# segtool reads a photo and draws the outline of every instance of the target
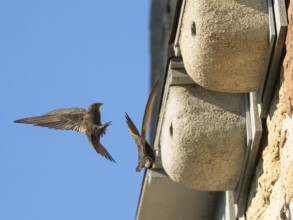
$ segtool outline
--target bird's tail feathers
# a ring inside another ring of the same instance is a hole
[[[108,151],[106,149],[101,143],[98,143],[98,147],[95,147],[96,151],[107,159],[114,162],[115,164],[116,162],[112,157]]]
[[[116,162],[112,157],[110,154],[100,142],[99,140],[98,140],[94,137],[90,135],[88,135],[88,137],[89,141],[94,148],[95,148],[96,152],[104,157],[108,160],[113,161],[115,164]]]

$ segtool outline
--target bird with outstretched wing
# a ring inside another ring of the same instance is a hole
[[[154,85],[152,89],[151,93],[148,99],[145,110],[143,120],[141,132],[141,135],[139,132],[134,123],[127,113],[125,115],[128,128],[128,130],[130,134],[134,140],[137,146],[139,158],[138,164],[136,168],[136,172],[140,172],[143,167],[148,168],[146,169],[151,169],[155,167],[155,152],[152,146],[147,142],[146,137],[148,126],[154,103],[155,98],[157,94],[159,86],[159,79]]]
[[[107,159],[116,163],[110,154],[100,142],[100,137],[104,135],[106,132],[107,127],[112,123],[108,122],[102,125],[101,122],[101,108],[103,104],[99,102],[97,103],[93,103],[87,110],[82,108],[65,108],[51,111],[41,116],[20,119],[13,122],[17,123],[21,123],[32,124],[38,126],[61,130],[72,130],[87,135],[88,139],[90,143],[95,149],[98,154],[100,154]]]

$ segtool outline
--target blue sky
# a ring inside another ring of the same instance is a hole
[[[48,1],[26,0],[1,0],[0,5],[0,96],[1,100],[0,125],[1,138],[0,151],[0,219],[11,220],[23,219],[27,220],[84,219],[91,220],[134,219],[140,192],[143,174],[135,172],[138,157],[136,147],[127,130],[124,115],[126,111],[140,128],[150,86],[149,17],[150,1],[100,1],[90,0],[78,1],[52,0]],[[69,107],[87,107],[97,101],[103,102],[102,115],[102,122],[113,121],[101,142],[117,162],[117,164],[109,162],[95,152],[88,142],[86,137],[74,131],[59,131],[23,124],[16,124],[12,122],[20,118],[40,115],[55,109]]]

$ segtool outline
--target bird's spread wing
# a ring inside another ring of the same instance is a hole
[[[45,114],[46,115],[57,114],[61,114],[76,113],[84,113],[87,111],[83,108],[61,108],[63,109],[59,109],[51,111]]]
[[[127,113],[125,113],[126,121],[126,122],[128,126],[128,130],[130,134],[134,140],[137,146],[139,151],[140,151],[139,147],[143,146],[142,144],[141,137],[138,130],[133,122]]]
[[[110,154],[100,142],[99,137],[98,137],[94,135],[89,136],[91,135],[88,136],[90,142],[93,146],[98,154],[100,154],[107,159],[116,163],[116,162],[112,157]]]
[[[150,118],[153,107],[154,102],[159,86],[159,80],[158,80],[153,87],[150,95],[147,102],[144,114],[142,126],[142,131],[141,135],[143,143],[145,143],[146,139],[146,135]]]
[[[33,117],[20,119],[15,121],[17,123],[22,123],[33,124],[36,126],[46,127],[54,129],[67,130],[73,130],[79,132],[83,134],[86,134],[86,127],[82,127],[82,122],[84,115],[86,112],[86,110],[81,108],[64,108],[66,109],[61,109],[52,111],[40,116]]]

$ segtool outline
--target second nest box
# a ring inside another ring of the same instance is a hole
[[[240,93],[257,91],[266,71],[268,53],[269,41],[268,9],[266,1],[258,0],[185,0],[181,9],[181,22],[177,30],[177,37],[185,68],[190,77],[198,84],[209,90],[224,92]]]
[[[165,86],[160,113],[160,118],[158,123],[155,144],[160,153],[162,165],[169,177],[176,182],[193,189],[209,191],[214,191],[231,190],[236,188],[240,176],[245,154],[246,138],[246,118],[245,103],[243,94],[239,94],[216,92],[208,90],[194,83],[186,74],[184,69],[171,69],[172,61],[169,66],[168,75]],[[183,83],[177,82],[177,79]]]

